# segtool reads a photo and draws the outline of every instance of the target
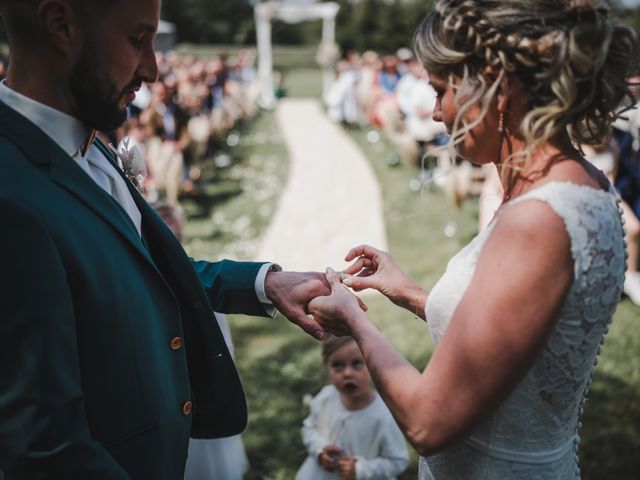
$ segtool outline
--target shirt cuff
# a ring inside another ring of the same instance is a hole
[[[273,263],[265,263],[259,270],[255,280],[255,289],[257,297],[267,314],[272,318],[276,317],[277,310],[271,301],[266,295],[265,286],[265,281],[267,273],[271,271],[282,271],[282,267],[280,265]]]

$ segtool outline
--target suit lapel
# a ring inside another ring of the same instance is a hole
[[[128,189],[134,201],[142,216],[142,241],[147,251],[156,258],[154,265],[161,270],[161,274],[174,293],[182,291],[183,283],[187,285],[186,291],[193,294],[200,291],[200,283],[182,247],[171,230],[130,181],[126,177],[122,171],[117,165],[114,154],[97,138],[94,143],[103,153],[115,167],[119,173],[124,178]],[[171,279],[179,279],[178,285],[171,284]]]
[[[145,238],[147,232],[153,237],[157,235],[162,239],[162,243],[169,249],[173,249],[180,244],[173,234],[156,212],[142,196],[135,186],[127,179],[123,172],[119,167],[113,153],[100,140],[96,138],[94,143],[114,167],[124,180],[131,195],[136,205],[142,216],[142,241],[146,249],[148,246]]]
[[[50,175],[53,180],[76,197],[82,203],[110,225],[117,231],[157,269],[142,241],[135,227],[124,211],[113,198],[100,188],[80,167],[77,163],[40,129],[30,121],[11,108],[0,102],[0,134],[5,136],[19,148],[34,165],[44,167],[48,166]]]

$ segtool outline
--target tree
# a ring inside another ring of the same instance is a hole
[[[255,40],[255,28],[253,22],[253,8],[247,0],[163,0],[162,11],[163,18],[176,24],[178,41],[183,42],[229,44],[245,44]]]

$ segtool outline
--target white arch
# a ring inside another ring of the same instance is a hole
[[[340,6],[334,2],[306,4],[291,4],[279,1],[269,1],[256,4],[254,10],[256,25],[258,57],[258,77],[260,81],[262,91],[259,104],[264,108],[272,108],[275,104],[271,40],[271,21],[275,19],[290,23],[298,23],[309,20],[322,19],[323,23],[321,48],[331,49],[335,44],[335,18]],[[333,69],[328,66],[323,66],[323,98],[325,97],[333,80]]]

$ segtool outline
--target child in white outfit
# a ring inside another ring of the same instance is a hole
[[[309,455],[296,474],[296,480],[322,480],[327,479],[354,480],[393,479],[407,467],[408,457],[406,442],[388,409],[371,385],[371,379],[364,360],[356,343],[351,337],[340,337],[328,336],[323,345],[323,358],[332,384],[324,387],[310,402],[310,415],[303,421],[302,438]]]

